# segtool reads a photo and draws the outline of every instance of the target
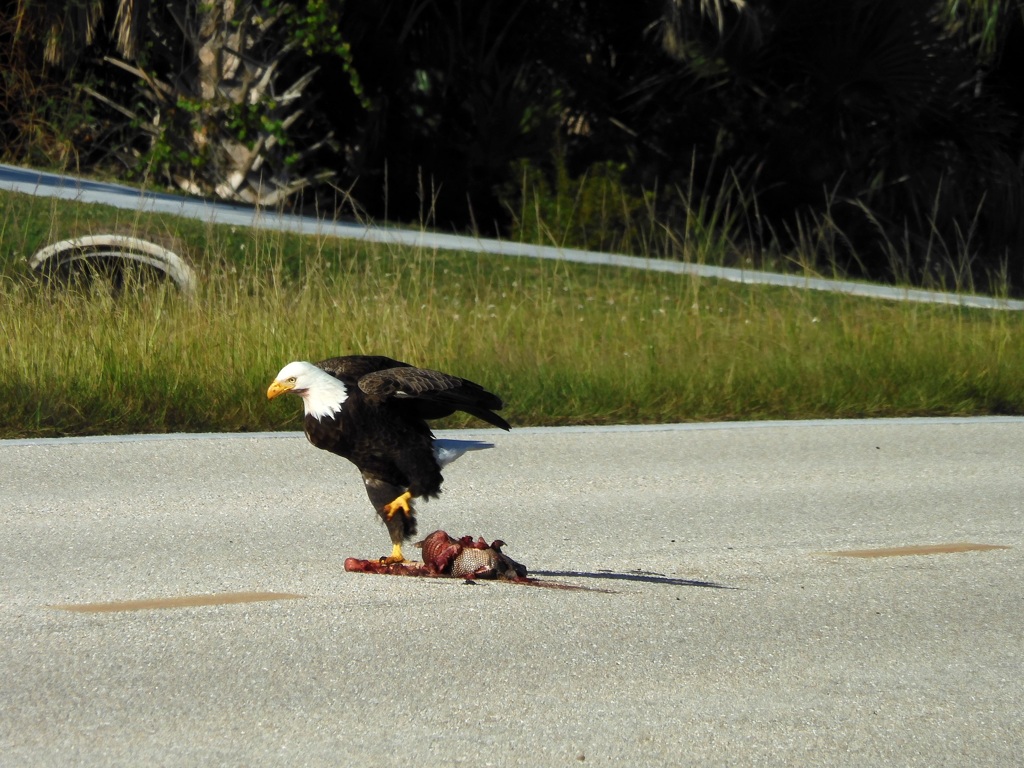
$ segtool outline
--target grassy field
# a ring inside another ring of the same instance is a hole
[[[1013,313],[896,303],[581,265],[372,245],[210,226],[171,217],[145,216],[95,206],[0,194],[0,371],[0,437],[187,431],[246,431],[300,428],[298,401],[266,401],[265,388],[284,362],[353,353],[382,353],[477,380],[504,396],[512,424],[590,424],[745,419],[1024,413],[1024,316]],[[190,261],[201,279],[197,297],[189,302],[169,287],[155,286],[114,297],[105,288],[51,289],[29,278],[24,261],[35,249],[58,239],[103,231],[135,234],[170,246]],[[471,420],[453,419],[442,426],[465,426]]]

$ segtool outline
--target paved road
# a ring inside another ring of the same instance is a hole
[[[207,222],[391,244],[529,258],[557,260],[622,268],[695,275],[738,283],[781,286],[884,299],[1024,312],[1024,301],[1001,298],[881,285],[851,280],[835,280],[795,274],[783,274],[633,256],[527,244],[501,240],[371,225],[360,222],[284,214],[277,211],[156,192],[0,164],[0,189],[27,194],[105,204],[130,210],[170,214]]]
[[[383,555],[388,543],[351,468],[292,436],[0,442],[0,766],[370,765],[542,765],[1024,765],[1024,558],[1024,419],[723,425],[645,430],[529,430],[462,433],[495,440],[497,449],[469,455],[447,470],[447,492],[421,509],[421,528],[497,537],[540,577],[608,591],[572,591],[348,574],[341,568],[343,557]],[[937,545],[934,554],[848,558],[829,552]],[[962,543],[1008,547],[949,553]],[[125,602],[176,598],[163,609]],[[279,599],[231,603],[269,593]]]

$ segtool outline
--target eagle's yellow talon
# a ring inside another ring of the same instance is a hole
[[[384,565],[397,564],[402,563],[406,561],[403,555],[401,545],[397,543],[393,545],[391,556],[380,557],[380,563]]]
[[[407,517],[412,517],[412,511],[408,502],[412,497],[411,493],[406,492],[384,506],[383,511],[389,521],[394,515],[400,511]]]

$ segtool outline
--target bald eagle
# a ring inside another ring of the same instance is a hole
[[[301,361],[288,363],[267,389],[268,400],[289,392],[303,397],[305,434],[312,445],[350,460],[360,470],[371,503],[385,522],[392,542],[391,555],[381,559],[387,562],[404,562],[401,543],[416,533],[415,513],[410,500],[438,496],[442,482],[441,468],[468,451],[492,446],[484,442],[436,440],[426,422],[462,411],[507,431],[511,426],[493,411],[503,408],[503,400],[472,381],[437,371],[419,368],[382,356],[343,356],[312,363]]]

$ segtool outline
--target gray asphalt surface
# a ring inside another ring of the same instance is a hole
[[[449,466],[444,496],[420,507],[420,527],[506,540],[506,551],[541,577],[610,593],[351,574],[341,568],[345,556],[379,556],[388,550],[387,534],[368,507],[356,470],[292,435],[0,443],[0,764],[7,766],[302,766],[371,764],[508,766],[787,765],[1024,765],[1024,559],[1024,419],[722,425],[644,430],[476,430],[458,434],[498,444]],[[938,544],[935,554],[855,558],[826,553]],[[98,611],[95,604],[178,597],[177,607]],[[228,604],[254,593],[285,593],[302,597]],[[1008,548],[946,553],[940,549],[963,542]],[[223,604],[187,605],[199,596]]]

